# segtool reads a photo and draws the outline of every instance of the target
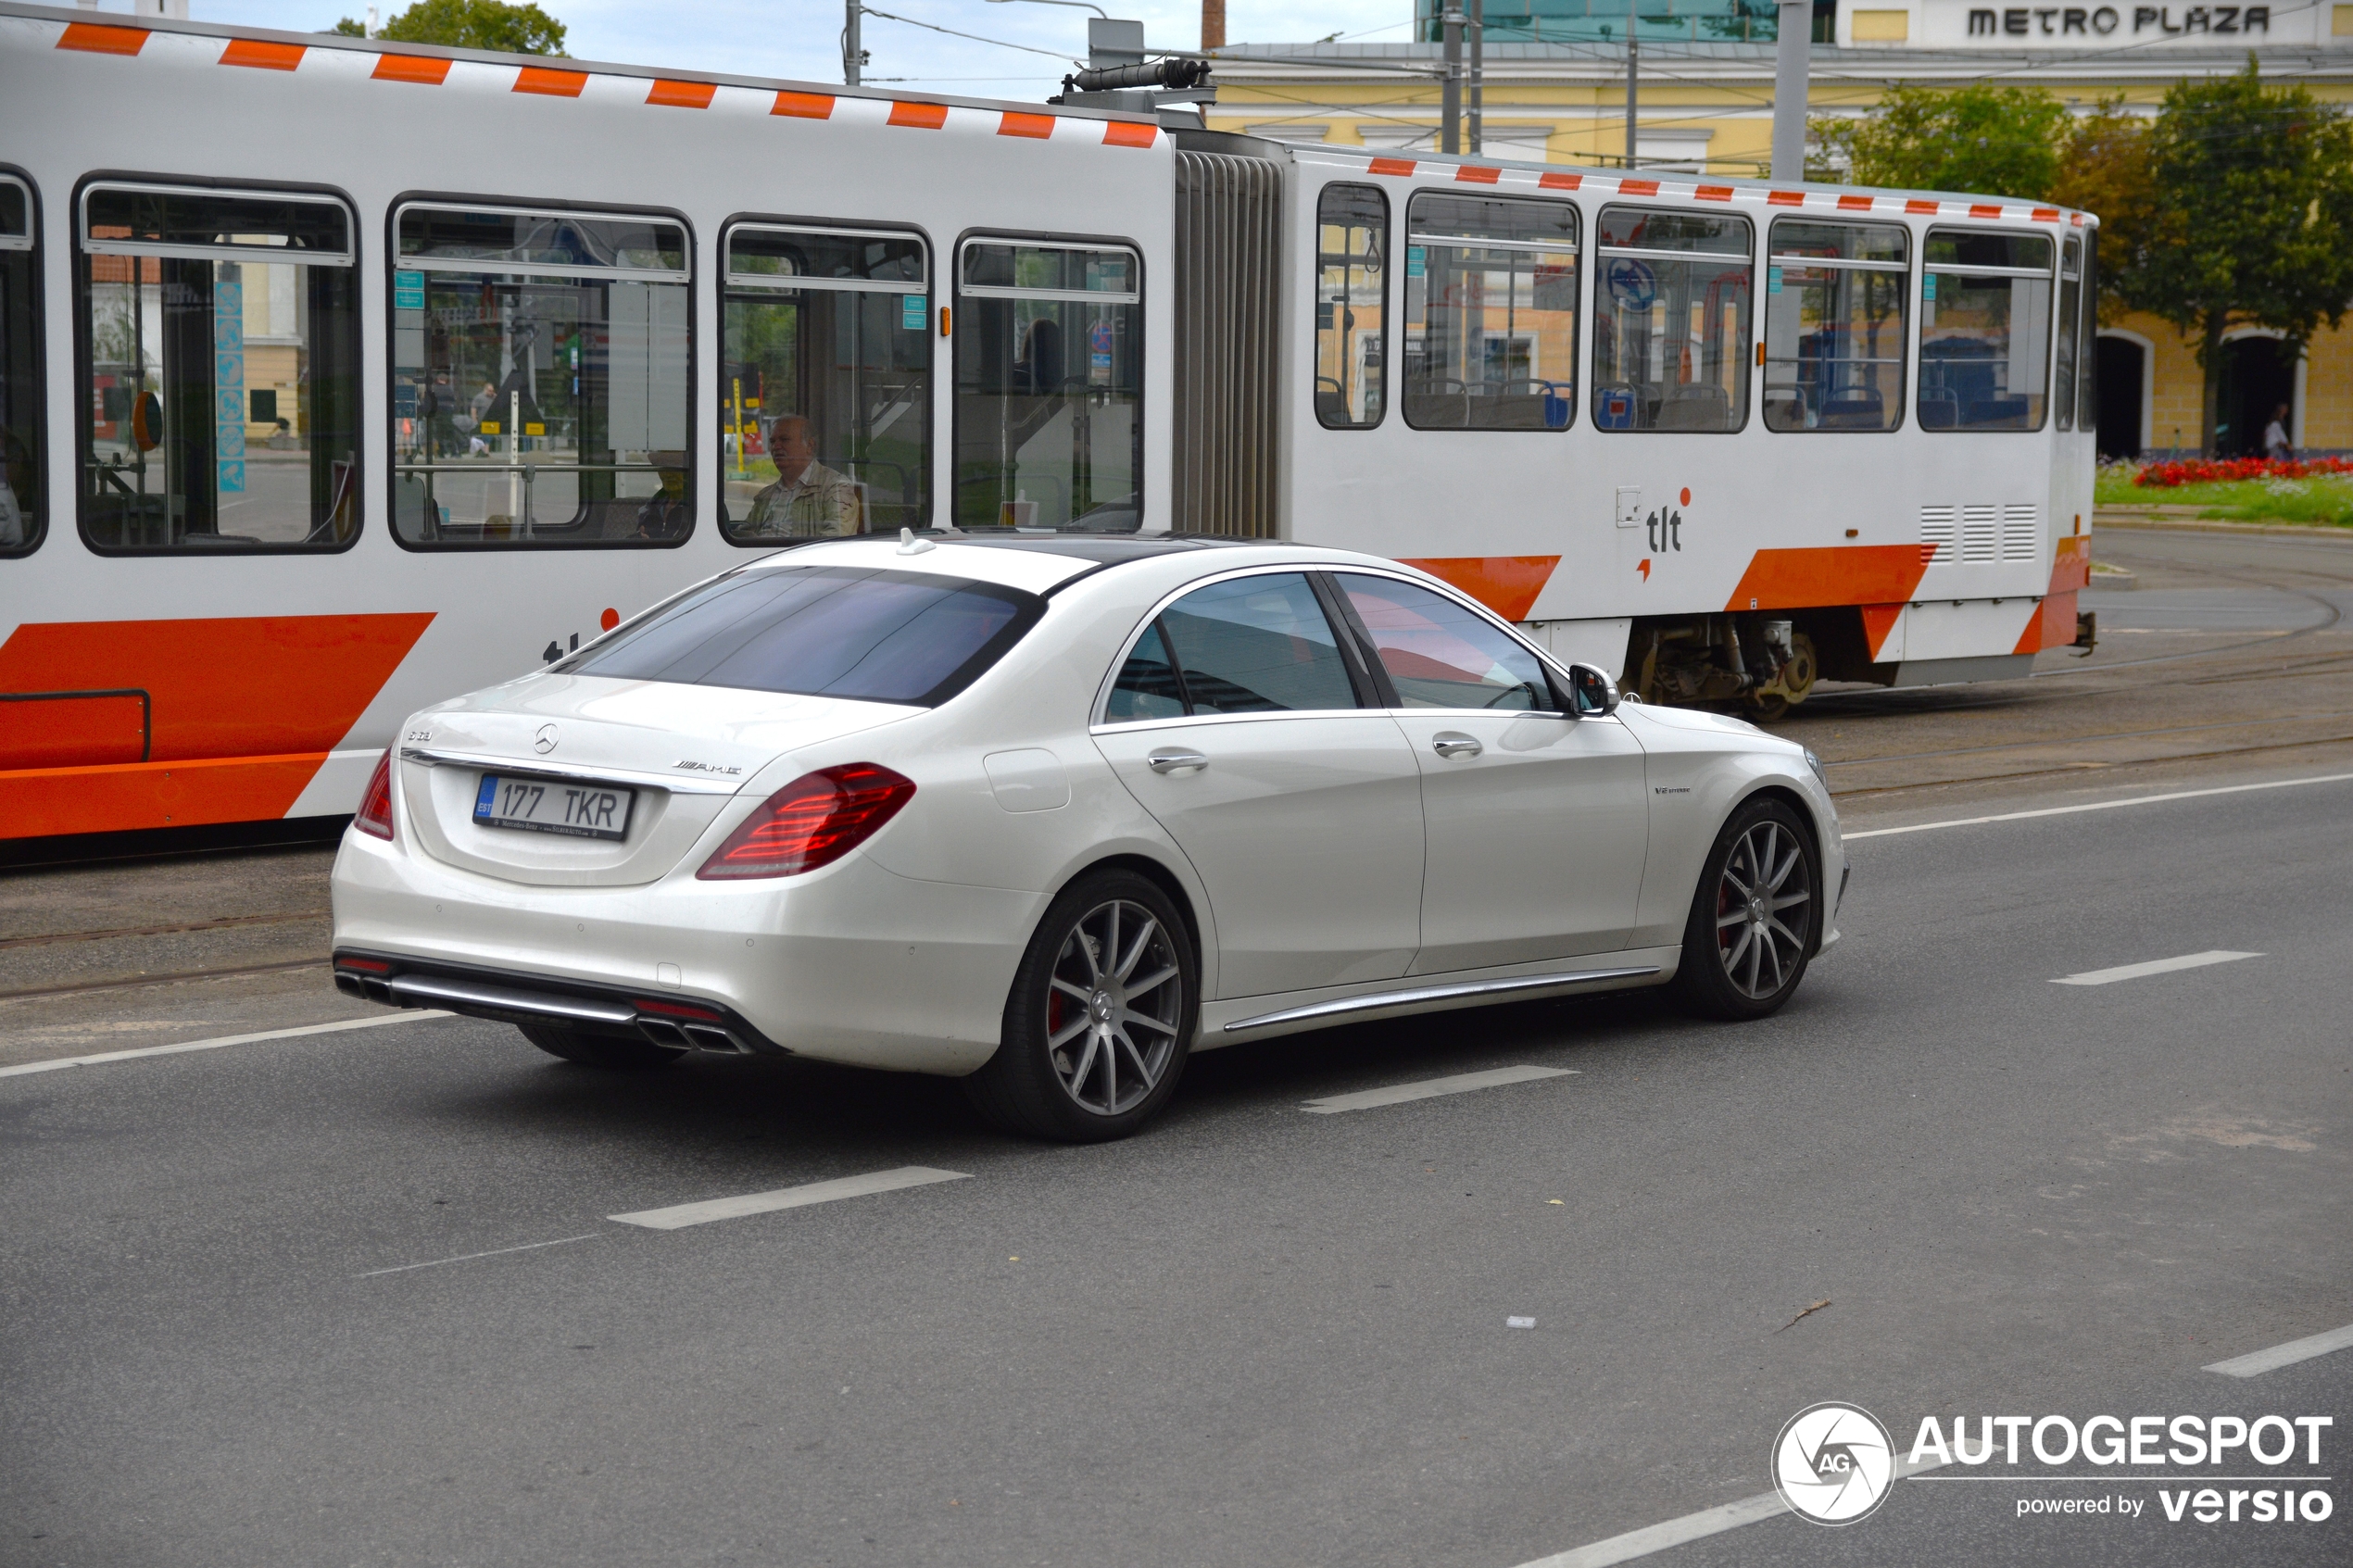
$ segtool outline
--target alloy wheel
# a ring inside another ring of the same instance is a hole
[[[1716,903],[1716,928],[1718,955],[1728,979],[1738,991],[1753,1000],[1768,999],[1782,989],[1802,964],[1812,889],[1806,853],[1795,834],[1780,822],[1765,820],[1749,828],[1735,844],[1720,875]]]
[[[1165,1076],[1176,1049],[1184,997],[1182,971],[1170,935],[1150,911],[1135,902],[1116,899],[1098,905],[1076,921],[1054,960],[1046,1011],[1049,1060],[1063,1092],[1082,1110],[1100,1116],[1118,1116],[1140,1103]]]

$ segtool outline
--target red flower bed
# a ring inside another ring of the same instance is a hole
[[[2221,460],[2196,458],[2150,463],[2140,470],[2133,482],[2137,486],[2167,488],[2188,484],[2240,482],[2271,478],[2299,479],[2317,474],[2353,473],[2353,461],[2336,458],[2284,460],[2265,458],[2243,458]]]

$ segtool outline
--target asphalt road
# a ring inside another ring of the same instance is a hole
[[[977,1128],[950,1085],[779,1063],[699,1060],[657,1076],[616,1077],[549,1060],[500,1025],[432,1019],[0,1079],[0,1562],[25,1563],[1335,1564],[1509,1568],[1767,1491],[1768,1445],[1791,1414],[1825,1399],[1867,1406],[1906,1445],[1923,1415],[2321,1414],[2331,1519],[2292,1525],[2168,1524],[2153,1480],[2100,1484],[2148,1501],[2139,1519],[2016,1517],[2017,1499],[2093,1484],[1910,1478],[1869,1521],[1835,1532],[1783,1516],[1667,1549],[1644,1562],[2340,1563],[2353,1559],[2353,1349],[2240,1380],[2201,1366],[2353,1323],[2353,781],[1860,839],[1840,947],[1781,1016],[1752,1026],[1694,1026],[1643,998],[1539,1004],[1325,1033],[1197,1060],[1169,1119],[1132,1143],[1081,1150],[1007,1143]],[[969,1178],[662,1231],[607,1217],[913,1165]],[[1303,1100],[1524,1063],[1567,1075],[1324,1116]],[[2260,955],[2092,986],[2053,979],[2212,949]]]

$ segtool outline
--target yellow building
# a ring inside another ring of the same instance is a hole
[[[2150,116],[2174,81],[2239,71],[2253,53],[2268,79],[2304,83],[2322,99],[2353,105],[2353,5],[1993,6],[1963,0],[1869,0],[1853,9],[1817,0],[1808,102],[1812,116],[1864,115],[1890,86],[1986,82],[2040,86],[2082,113],[2110,98]],[[1478,144],[1464,151],[1576,165],[1626,167],[1760,177],[1768,169],[1775,62],[1771,0],[1644,0],[1638,25],[1633,146],[1628,148],[1628,0],[1487,0]],[[1416,0],[1418,43],[1239,45],[1218,50],[1210,128],[1279,140],[1434,152],[1441,146],[1441,64],[1434,0]],[[2255,450],[2277,403],[2291,407],[2290,435],[2299,450],[2353,450],[2353,319],[2342,332],[2322,332],[2299,361],[2278,353],[2275,333],[2234,329],[2226,344],[2221,443],[2226,451]],[[2162,320],[2133,313],[2102,326],[2100,447],[2114,456],[2197,447],[2202,383],[2190,343]]]

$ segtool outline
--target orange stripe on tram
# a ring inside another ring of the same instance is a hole
[[[649,90],[646,102],[648,107],[672,107],[697,109],[708,108],[715,97],[716,84],[712,83],[657,78]]]
[[[1504,619],[1514,622],[1524,621],[1561,558],[1556,556],[1408,558],[1400,563],[1429,573],[1475,598]]]
[[[1103,145],[1140,148],[1148,148],[1153,145],[1159,132],[1156,126],[1117,121],[1107,122],[1103,142]]]
[[[837,100],[833,95],[781,90],[776,93],[771,115],[823,120],[830,119]]]
[[[887,117],[887,124],[899,127],[937,130],[944,127],[948,112],[947,106],[922,102],[901,101],[894,104]]]
[[[93,23],[73,22],[67,25],[56,46],[62,49],[122,56],[137,56],[149,37],[148,30]]]
[[[1724,608],[1729,611],[1807,608],[1844,605],[1881,605],[1908,600],[1927,570],[1916,544],[1767,549],[1757,550]]]
[[[1859,607],[1869,656],[1872,661],[1877,662],[1905,607],[1902,603],[1890,604],[1867,604]]]
[[[233,39],[225,47],[219,62],[221,66],[234,66],[291,71],[298,69],[307,46],[255,40]]]
[[[281,817],[292,807],[329,750],[341,742],[434,618],[423,613],[20,624],[0,649],[0,694],[56,693],[44,700],[0,703],[0,838]]]
[[[393,54],[381,55],[371,74],[372,80],[439,86],[445,83],[453,61],[445,58]]]
[[[585,72],[534,67],[520,68],[512,91],[519,93],[577,98],[584,90],[588,78]]]
[[[1055,120],[1054,116],[1005,110],[1001,116],[998,135],[1037,139],[1050,139],[1053,132]]]

